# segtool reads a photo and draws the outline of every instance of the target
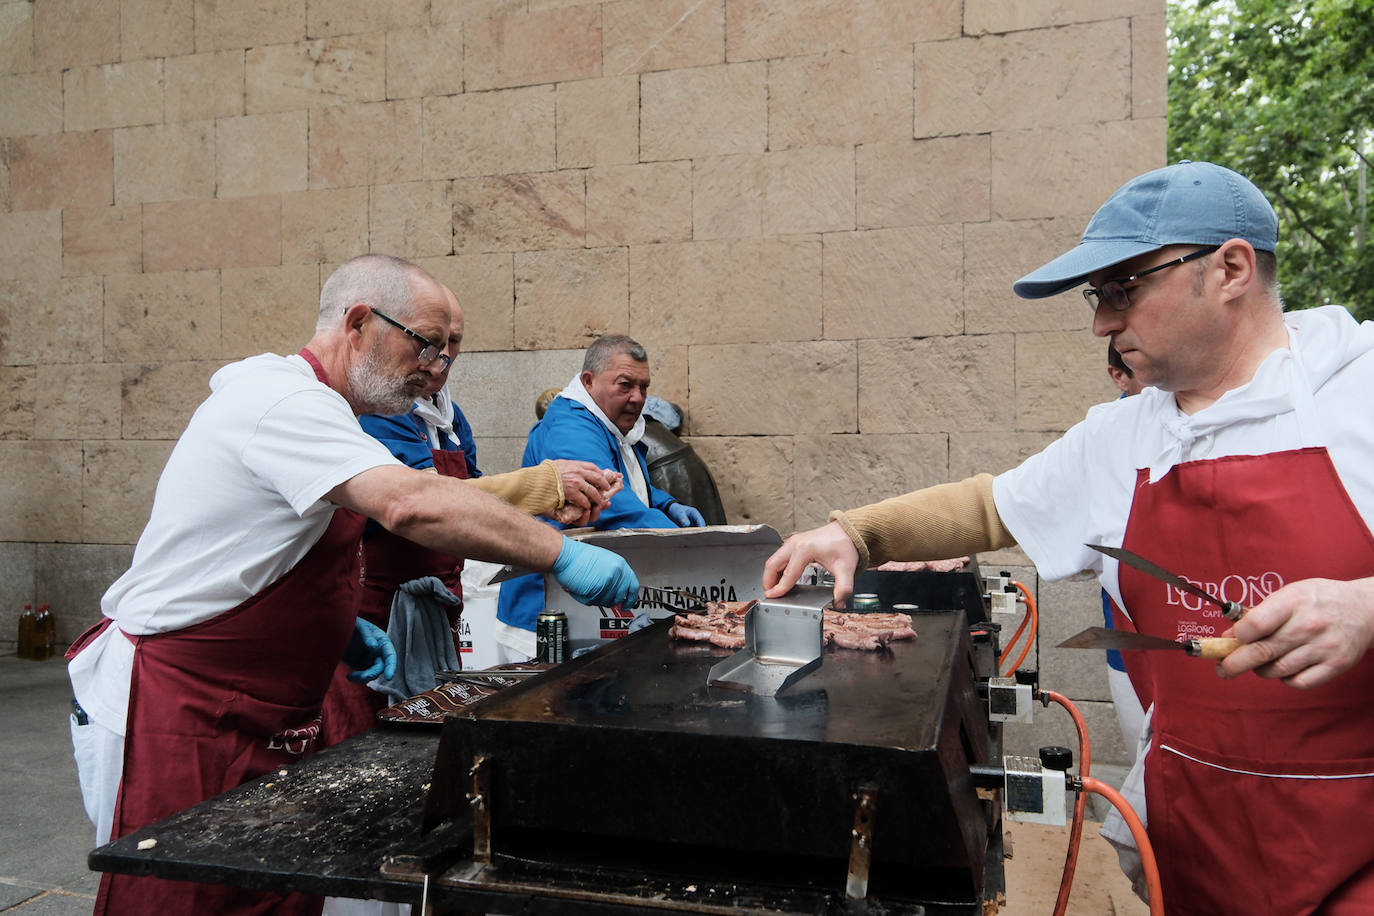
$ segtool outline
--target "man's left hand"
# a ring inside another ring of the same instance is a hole
[[[669,518],[680,528],[693,527],[701,527],[705,525],[705,521],[703,515],[693,507],[679,502],[669,504],[665,511]]]
[[[1285,585],[1248,611],[1225,635],[1235,637],[1245,643],[1218,664],[1218,674],[1227,679],[1251,670],[1261,677],[1277,678],[1292,687],[1308,689],[1327,683],[1359,662],[1374,640],[1374,578],[1349,581],[1309,579]]]
[[[364,683],[380,677],[388,679],[395,676],[397,661],[395,648],[386,632],[363,618],[355,620],[355,630],[343,655],[342,661],[355,670],[347,675],[348,680],[358,683]]]

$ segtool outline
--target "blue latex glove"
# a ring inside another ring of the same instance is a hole
[[[355,630],[343,655],[342,661],[355,670],[347,675],[348,680],[358,683],[365,683],[379,677],[390,679],[395,676],[397,661],[396,651],[386,632],[361,617],[355,621]]]
[[[636,576],[625,560],[611,551],[565,537],[560,554],[551,570],[560,585],[580,603],[605,607],[619,605],[627,609],[634,606],[638,599],[639,584]]]
[[[679,502],[674,502],[667,507],[666,512],[670,519],[681,528],[694,527],[701,527],[705,525],[705,521],[703,515],[693,507]]]

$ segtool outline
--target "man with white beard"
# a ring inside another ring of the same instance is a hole
[[[618,555],[576,542],[469,484],[406,467],[357,425],[357,414],[401,412],[447,363],[448,307],[440,284],[416,265],[384,255],[365,255],[342,264],[323,284],[315,335],[295,356],[264,354],[228,365],[211,377],[211,395],[197,410],[161,472],[151,514],[128,571],[102,597],[102,621],[82,635],[67,653],[78,710],[72,731],[83,795],[100,843],[125,835],[314,751],[320,730],[320,706],[335,665],[342,657],[363,681],[394,670],[395,653],[384,633],[356,616],[358,541],[367,517],[419,544],[452,554],[549,571],[579,600],[596,604],[633,603],[639,589],[634,574]],[[322,899],[105,873],[96,902],[96,913],[319,913]]]

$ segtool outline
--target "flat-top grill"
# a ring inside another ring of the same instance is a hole
[[[670,641],[666,620],[478,703],[465,716],[446,720],[426,812],[427,821],[473,818],[475,858],[512,873],[528,866],[681,878],[685,886],[734,881],[834,891],[835,895],[980,907],[990,828],[998,825],[991,803],[979,800],[968,769],[998,753],[975,688],[972,653],[964,614],[943,612],[916,616],[917,640],[893,643],[877,653],[827,648],[823,666],[775,697],[707,687],[708,670],[731,652],[708,645]]]

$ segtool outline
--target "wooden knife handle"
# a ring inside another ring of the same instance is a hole
[[[1190,654],[1203,658],[1218,659],[1224,658],[1243,644],[1236,638],[1209,637],[1190,640]],[[1196,647],[1196,651],[1191,650]]]

